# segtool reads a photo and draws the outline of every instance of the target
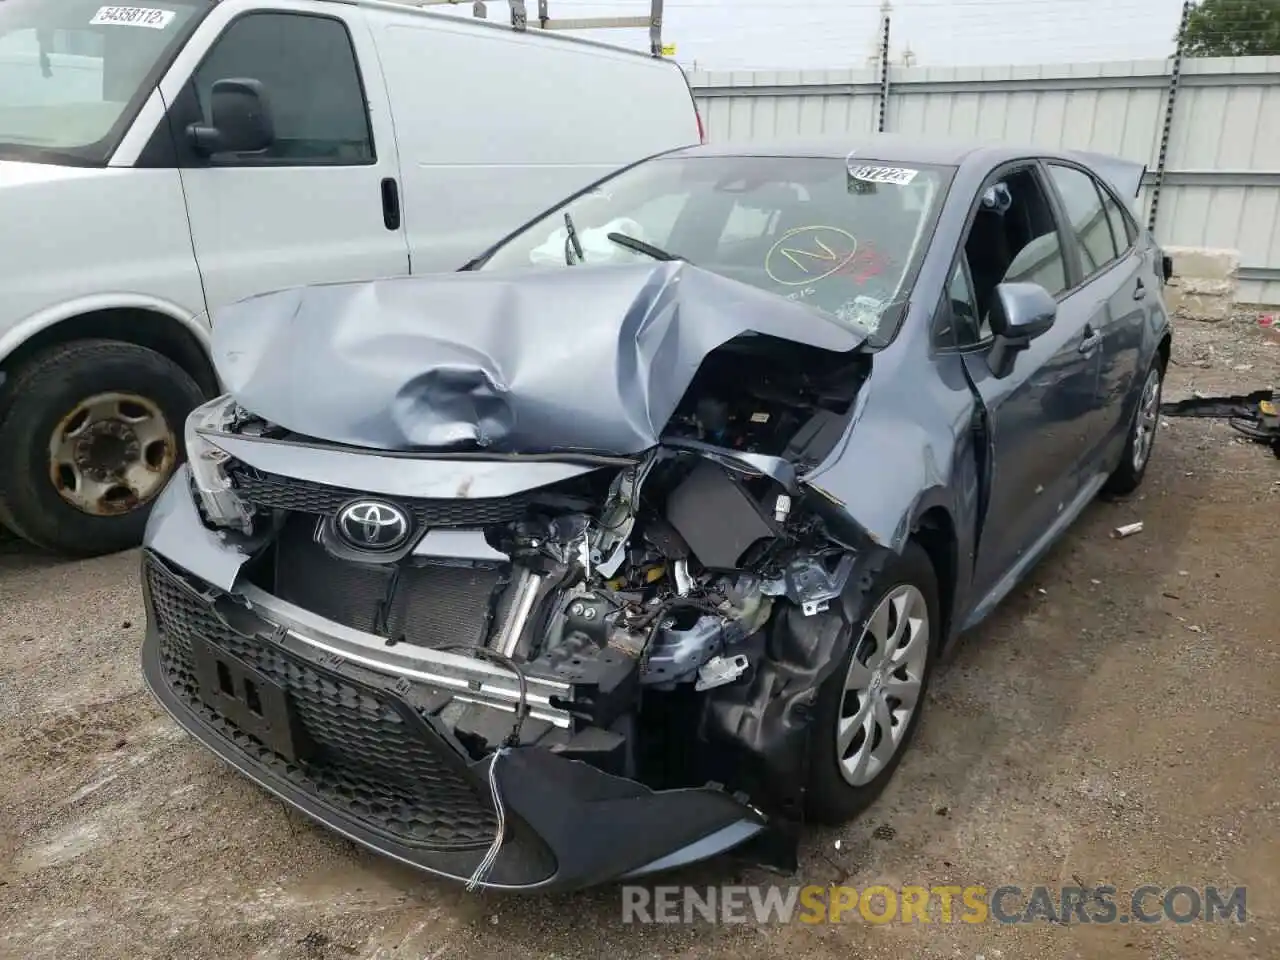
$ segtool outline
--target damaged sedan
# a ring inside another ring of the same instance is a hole
[[[1171,335],[1161,296],[1165,261],[1131,209],[1144,169],[1113,158],[879,137],[851,153],[847,146],[694,147],[639,162],[547,212],[454,274],[290,289],[244,301],[217,317],[213,352],[226,394],[196,410],[186,426],[187,458],[151,514],[142,561],[148,621],[143,660],[148,686],[179,723],[234,768],[329,828],[385,855],[474,888],[561,890],[650,874],[734,850],[777,868],[793,864],[798,825],[849,821],[883,790],[913,737],[933,669],[954,640],[990,612],[1097,494],[1134,491],[1150,459]]]

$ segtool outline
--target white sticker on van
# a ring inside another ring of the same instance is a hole
[[[919,172],[915,169],[870,165],[857,166],[849,165],[849,173],[854,179],[865,182],[904,185],[909,184]]]
[[[175,16],[174,11],[160,9],[123,6],[104,6],[99,9],[90,22],[91,25],[123,25],[163,30],[171,23]]]

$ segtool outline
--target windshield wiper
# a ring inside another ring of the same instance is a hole
[[[684,257],[670,253],[646,242],[622,233],[611,232],[607,234],[607,239],[621,246],[660,261],[686,261]]]
[[[576,264],[571,255],[571,251],[577,258],[576,263],[584,262],[584,252],[573,221],[569,212],[565,210],[563,217],[567,232],[564,251],[566,265],[571,266]]]

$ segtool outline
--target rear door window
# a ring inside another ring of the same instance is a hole
[[[1106,213],[1117,249],[1123,253],[1133,246],[1136,236],[1131,219],[1125,216],[1120,206],[1109,192],[1104,189],[1101,192]]]
[[[1079,169],[1056,164],[1049,164],[1050,175],[1061,198],[1068,220],[1068,228],[1075,236],[1080,253],[1084,279],[1090,278],[1115,261],[1127,243],[1118,249],[1112,234],[1111,224],[1104,206],[1101,192],[1093,177]]]

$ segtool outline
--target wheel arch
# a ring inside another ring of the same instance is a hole
[[[1172,341],[1172,331],[1166,330],[1163,335],[1157,346],[1157,355],[1159,360],[1162,377],[1167,370],[1171,359]]]
[[[200,320],[176,305],[158,298],[118,297],[94,297],[68,303],[32,316],[0,337],[0,374],[10,373],[30,357],[49,347],[84,339],[109,339],[128,343],[153,350],[171,360],[190,375],[206,395],[213,396],[220,388],[209,354],[209,330]]]
[[[912,527],[911,539],[923,549],[932,563],[937,580],[942,619],[939,635],[942,643],[946,643],[951,634],[953,620],[959,569],[958,537],[955,522],[950,512],[942,505],[933,505],[924,510],[917,518]]]

